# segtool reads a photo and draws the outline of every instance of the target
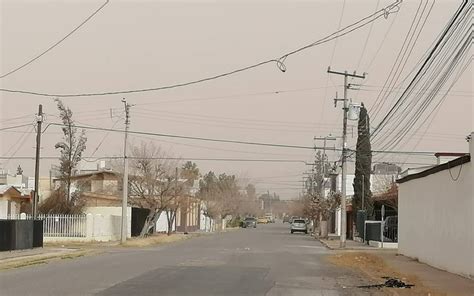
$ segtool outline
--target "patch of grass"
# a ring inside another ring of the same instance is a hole
[[[46,261],[57,257],[55,256],[49,256],[45,257],[42,257],[30,260],[18,260],[4,264],[5,265],[0,266],[0,270],[4,270],[8,269],[19,268],[33,265],[44,264],[48,262]]]
[[[87,254],[91,252],[85,251],[81,252],[75,251],[77,252],[66,254],[61,254],[49,256],[40,256],[34,259],[21,258],[0,264],[0,271],[3,270],[18,268],[41,264],[46,264],[51,261],[57,259],[63,260],[66,259],[73,259],[85,256]]]
[[[120,243],[114,241],[112,242],[49,242],[45,243],[45,247],[59,248],[80,249],[88,248],[89,249],[102,248],[116,246]]]
[[[34,265],[45,264],[48,262],[45,260],[34,260],[36,261],[32,261],[22,262],[17,264],[13,264],[3,269],[6,269],[19,268]]]
[[[66,254],[66,255],[60,257],[60,259],[72,259],[81,257],[85,256],[86,252],[79,252],[77,253]]]
[[[188,239],[194,237],[199,236],[194,234],[186,234],[188,235],[180,234],[173,234],[169,236],[165,234],[157,234],[143,238],[135,238],[129,239],[121,246],[128,247],[144,247],[171,243],[180,241]]]

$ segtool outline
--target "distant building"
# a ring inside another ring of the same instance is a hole
[[[373,167],[373,169],[372,174],[379,175],[399,175],[401,172],[401,167],[398,166],[398,165],[391,163],[386,162],[384,163],[376,163]]]

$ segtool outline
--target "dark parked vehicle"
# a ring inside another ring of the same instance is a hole
[[[283,223],[289,223],[290,221],[290,217],[289,216],[285,216],[283,219]]]
[[[257,224],[257,219],[252,217],[247,217],[243,222],[243,223],[242,227],[245,228],[256,228]]]

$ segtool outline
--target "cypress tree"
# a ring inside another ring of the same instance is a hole
[[[360,110],[358,125],[358,136],[356,148],[355,176],[353,184],[354,192],[354,196],[352,200],[352,205],[354,216],[358,212],[356,211],[361,209],[362,201],[363,181],[364,183],[364,208],[367,212],[368,217],[373,214],[373,209],[372,194],[370,188],[370,181],[372,157],[370,138],[370,125],[369,116],[366,108],[362,103],[362,107]]]

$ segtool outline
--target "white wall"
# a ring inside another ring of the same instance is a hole
[[[87,207],[84,209],[84,213],[89,214],[94,214],[94,228],[96,231],[96,233],[107,233],[107,235],[114,232],[114,230],[118,226],[114,226],[119,219],[121,221],[122,214],[122,207]],[[131,207],[127,207],[127,218],[128,230],[127,237],[131,238]],[[97,215],[101,215],[103,218],[102,223],[95,223],[95,220],[99,220],[99,217],[96,218]],[[121,222],[120,222],[119,226],[121,227]],[[109,240],[114,240],[112,239],[106,239]]]
[[[164,212],[162,212],[157,222],[156,223],[155,232],[167,232],[168,230],[168,225],[167,214],[165,210]],[[176,231],[176,218],[173,222],[172,229],[172,231]]]
[[[6,200],[0,200],[0,219],[6,219],[8,214],[8,201]]]
[[[398,221],[399,225],[399,253],[411,257],[416,258],[420,261],[451,272],[468,276],[474,276],[474,221],[473,214],[474,210],[473,199],[473,166],[472,161],[463,165],[458,181],[454,181],[451,177],[457,177],[462,166],[455,167],[450,170],[445,170],[422,178],[416,179],[400,184],[399,189]]]

